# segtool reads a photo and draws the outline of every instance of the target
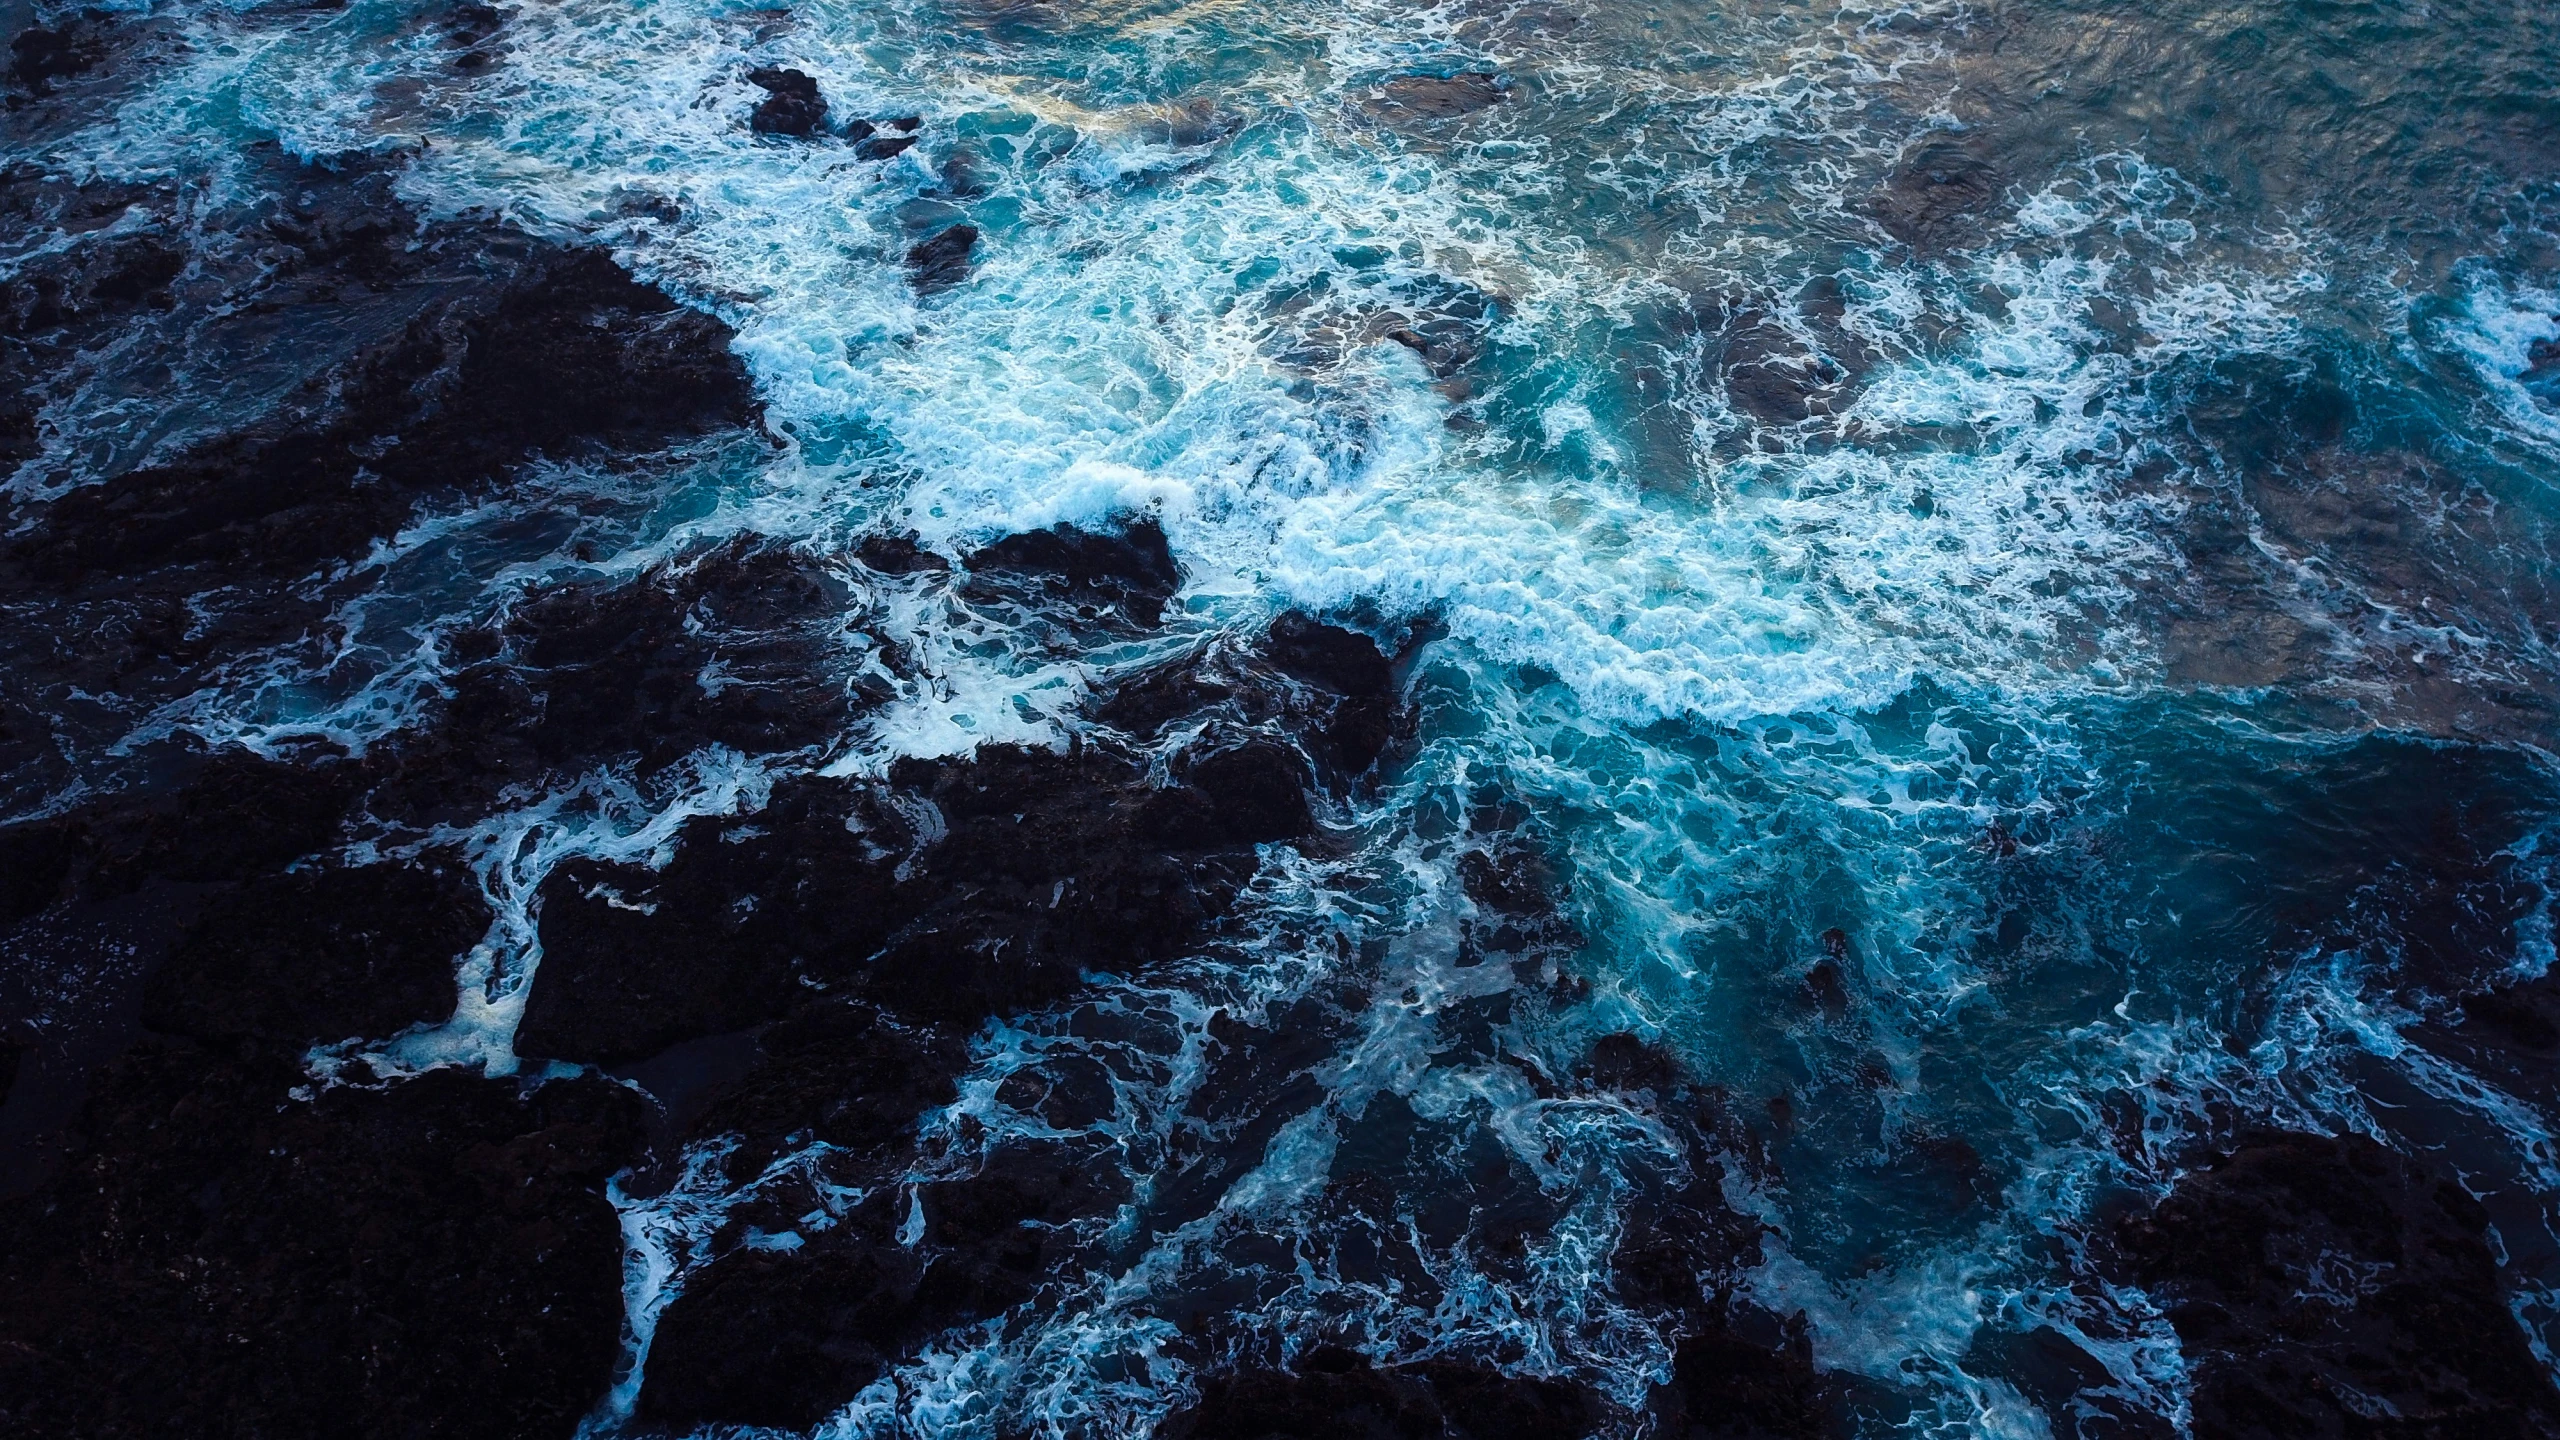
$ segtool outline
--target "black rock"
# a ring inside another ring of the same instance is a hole
[[[255,880],[209,903],[144,991],[143,1020],[156,1031],[210,1040],[257,1039],[298,1051],[311,1043],[393,1035],[412,1024],[442,1022],[455,1009],[455,969],[461,954],[484,935],[492,917],[473,878],[465,871],[430,862],[391,862],[362,867],[302,870]]]
[[[1073,1242],[1069,1223],[1107,1213],[1125,1196],[1055,1147],[1015,1146],[998,1151],[977,1175],[921,1186],[916,1197],[923,1230],[902,1242],[899,1187],[885,1183],[849,1212],[819,1228],[804,1223],[787,1248],[739,1244],[694,1274],[660,1319],[638,1407],[640,1420],[655,1425],[751,1424],[806,1429],[847,1402],[891,1364],[908,1359],[925,1340],[1023,1303]]]
[[[304,1079],[291,1064],[228,1061],[184,1042],[144,1044],[109,1069],[85,1111],[73,1164],[54,1184],[0,1209],[0,1426],[15,1434],[117,1437],[568,1437],[604,1392],[619,1347],[621,1235],[601,1185],[628,1157],[637,1135],[635,1098],[603,1081],[564,1081],[530,1091],[446,1069],[378,1091],[336,1090],[305,1101],[287,1093]]]
[[[675,857],[662,872],[635,865],[572,861],[555,870],[543,888],[541,917],[544,951],[517,1035],[519,1053],[602,1065],[640,1059],[683,1040],[750,1027],[785,1016],[808,996],[802,981],[844,981],[857,975],[916,904],[899,893],[891,871],[909,836],[876,833],[883,820],[863,815],[851,786],[805,779],[780,786],[763,812],[747,820],[696,818],[682,830]],[[873,834],[853,828],[867,818]]]
[[[1801,1313],[1783,1322],[1767,1313],[1720,1303],[1696,1332],[1681,1340],[1674,1351],[1672,1380],[1655,1392],[1652,1407],[1666,1440],[1816,1440],[1848,1433],[1834,1403],[1814,1366],[1808,1328]]]
[[[787,1251],[741,1247],[696,1273],[660,1318],[636,1412],[642,1424],[680,1431],[715,1423],[807,1430],[847,1402],[898,1358],[914,1337],[913,1300],[926,1257],[896,1244],[889,1195],[873,1196],[815,1244]]]
[[[910,135],[891,136],[874,134],[858,141],[855,147],[856,158],[872,161],[888,160],[903,153],[918,143],[917,137]]]
[[[905,262],[912,286],[921,295],[929,295],[953,288],[966,281],[971,273],[973,252],[980,237],[976,227],[964,223],[954,225],[908,249]],[[865,142],[866,147],[884,142]]]
[[[949,1029],[908,1023],[863,1002],[831,998],[814,1002],[765,1029],[758,1038],[759,1059],[741,1080],[709,1107],[696,1127],[699,1135],[732,1135],[740,1142],[727,1167],[733,1178],[743,1181],[761,1172],[791,1136],[826,1144],[844,1153],[903,1163],[921,1114],[954,1098],[954,1079],[968,1064],[965,1043]]]
[[[2193,1371],[2195,1432],[2238,1439],[2388,1433],[2518,1437],[2560,1434],[2560,1396],[2508,1308],[2484,1210],[2452,1177],[2364,1138],[2261,1132],[2182,1180],[2154,1212],[2124,1223],[2117,1236],[2124,1273],[2165,1305]],[[2396,1417],[2387,1432],[2370,1426],[2376,1413]]]
[[[1166,601],[1181,587],[1181,576],[1160,526],[1150,517],[1138,517],[1118,531],[1092,531],[1066,524],[1007,537],[965,557],[973,592],[994,596],[1009,588],[1020,589],[1036,608],[1091,616],[1110,611],[1149,628],[1160,623]]]
[[[292,574],[322,559],[350,554],[397,528],[421,495],[479,484],[531,454],[569,455],[594,447],[632,453],[756,418],[757,410],[742,363],[728,350],[726,327],[635,281],[598,251],[537,250],[502,289],[471,290],[414,320],[391,342],[364,355],[347,373],[315,381],[314,413],[281,415],[270,427],[213,441],[179,459],[73,490],[42,511],[40,528],[14,545],[12,558],[51,585],[175,564],[211,563],[230,575]]]
[[[796,69],[768,67],[749,72],[748,82],[768,92],[752,113],[750,124],[755,133],[804,138],[814,135],[824,123],[828,107],[814,78]]]
[[[1296,1370],[1250,1370],[1210,1376],[1202,1385],[1198,1403],[1170,1418],[1157,1433],[1166,1440],[1478,1440],[1583,1440],[1597,1431],[1605,1414],[1603,1404],[1584,1389],[1562,1381],[1507,1376],[1446,1361],[1381,1369],[1362,1355],[1332,1347],[1318,1347],[1300,1359]]]
[[[436,725],[398,738],[370,763],[382,780],[377,809],[419,818],[486,796],[495,785],[619,759],[660,767],[711,744],[763,755],[820,744],[887,691],[854,677],[844,634],[853,619],[852,593],[842,579],[802,552],[741,540],[683,554],[623,581],[576,582],[526,597],[496,624],[456,637],[451,650],[460,665]]]
[[[95,9],[77,13],[51,27],[29,27],[12,38],[10,76],[21,89],[38,96],[51,93],[53,82],[87,73],[105,59],[115,18],[111,12]]]

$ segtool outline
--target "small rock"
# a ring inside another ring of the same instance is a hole
[[[751,128],[755,133],[802,138],[814,135],[824,123],[828,106],[814,78],[796,69],[768,67],[750,72],[746,79],[768,93],[752,113]]]

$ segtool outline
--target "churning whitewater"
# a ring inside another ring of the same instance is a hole
[[[2550,975],[2560,732],[2560,33],[2530,0],[2434,4],[1452,0],[828,0],[767,9],[708,0],[9,5],[0,612],[0,1416],[24,1435],[1085,1437],[2560,1436],[2560,978]]]

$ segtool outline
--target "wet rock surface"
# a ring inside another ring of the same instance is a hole
[[[2127,1274],[2164,1304],[2195,1373],[2194,1412],[2197,1433],[2242,1437],[2391,1433],[2537,1437],[2560,1427],[2560,1395],[2509,1314],[2483,1207],[2451,1176],[2362,1138],[2270,1133],[2246,1137],[2228,1153],[2186,1176],[2156,1211],[2126,1223],[2119,1234]]]
[[[636,1099],[599,1081],[560,1082],[521,1094],[514,1085],[446,1071],[372,1091],[338,1090],[310,1100],[290,1062],[233,1060],[182,1042],[149,1042],[105,1072],[83,1113],[73,1160],[56,1184],[11,1204],[0,1248],[0,1275],[12,1299],[0,1321],[0,1413],[15,1433],[120,1436],[474,1435],[567,1437],[610,1377],[620,1316],[620,1231],[600,1188],[636,1135]]]
[[[747,82],[767,92],[764,99],[757,104],[751,115],[751,128],[759,134],[806,138],[816,133],[824,123],[829,109],[814,78],[796,69],[768,67],[749,72]]]
[[[954,288],[968,279],[973,267],[973,255],[981,233],[974,226],[958,223],[910,247],[905,258],[910,282],[919,295],[930,295]]]
[[[0,452],[28,466],[11,492],[0,565],[0,776],[22,800],[66,780],[65,760],[245,655],[302,642],[328,626],[328,575],[402,529],[423,506],[454,505],[508,482],[527,460],[606,460],[623,466],[711,433],[752,428],[760,413],[724,326],[633,280],[598,251],[549,245],[487,221],[429,225],[393,195],[394,169],[363,157],[304,164],[266,150],[248,158],[274,182],[271,197],[204,216],[178,188],[69,181],[24,169],[0,174],[0,215],[57,241],[0,284]],[[131,403],[165,389],[186,397],[166,408]]]

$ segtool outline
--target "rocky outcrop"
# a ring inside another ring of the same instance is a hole
[[[2246,1438],[2394,1433],[2526,1438],[2560,1431],[2560,1395],[2508,1310],[2485,1210],[2452,1177],[2364,1138],[2265,1133],[2250,1136],[2183,1179],[2154,1212],[2125,1223],[2118,1236],[2125,1274],[2165,1307],[2193,1373],[2196,1433]]]
[[[758,134],[805,138],[817,133],[826,119],[828,106],[815,79],[797,69],[766,67],[751,71],[746,79],[767,93],[751,113],[750,126]]]
[[[11,1205],[0,1230],[0,1420],[12,1433],[142,1437],[439,1436],[568,1437],[610,1378],[620,1320],[620,1232],[600,1185],[625,1160],[637,1131],[635,1098],[600,1081],[560,1082],[528,1090],[455,1072],[305,1099],[295,1065],[233,1058],[184,1042],[149,1041],[108,1069],[84,1111],[74,1160],[57,1183]]]

